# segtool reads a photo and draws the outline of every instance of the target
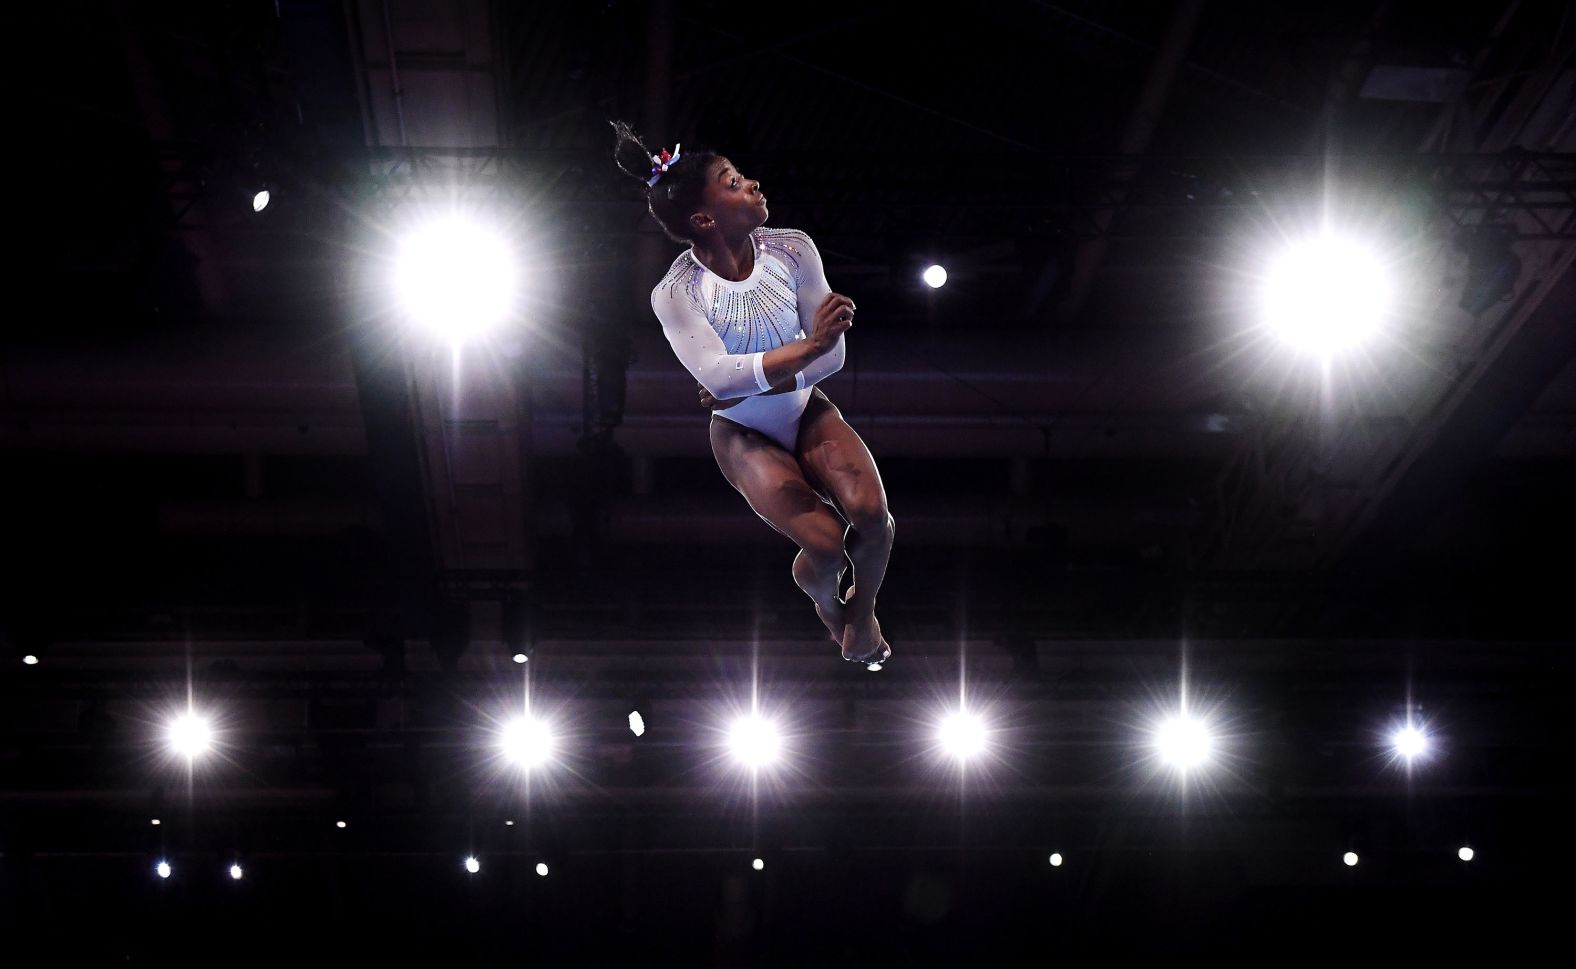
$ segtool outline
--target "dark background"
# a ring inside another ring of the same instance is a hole
[[[991,2],[923,11],[909,4],[279,2],[35,4],[19,21],[13,293],[0,352],[0,915],[14,962],[562,964],[611,957],[717,965],[1043,963],[1065,955],[1517,954],[1554,932],[1569,864],[1572,494],[1576,494],[1575,23],[1568,4]],[[795,549],[755,516],[715,469],[694,387],[664,342],[646,296],[680,248],[664,239],[612,159],[611,118],[631,121],[654,145],[717,148],[767,189],[774,225],[811,233],[834,287],[860,303],[844,369],[821,385],[875,454],[898,530],[878,613],[896,656],[879,675],[840,662],[788,571]],[[512,326],[460,355],[397,324],[380,270],[411,213],[444,203],[486,215],[516,238],[529,294]],[[1251,298],[1268,254],[1317,228],[1321,214],[1381,252],[1398,290],[1384,335],[1324,372],[1262,331]],[[1176,703],[1184,676],[1192,708],[1212,714],[1224,752],[1183,789],[1148,759],[1144,731]],[[752,789],[715,746],[752,684],[793,733],[793,757]],[[561,761],[529,784],[493,761],[491,735],[527,691],[564,731]],[[935,718],[963,692],[992,722],[992,756],[960,771],[931,749]],[[162,755],[161,725],[188,697],[220,721],[220,753],[191,774]],[[1410,715],[1435,732],[1435,754],[1408,771],[1388,757],[1386,729]],[[938,292],[917,281],[932,260],[952,277]]]

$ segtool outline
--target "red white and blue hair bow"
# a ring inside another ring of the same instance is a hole
[[[651,170],[651,176],[648,180],[648,187],[654,187],[662,175],[668,172],[670,166],[680,158],[680,145],[676,144],[671,156],[665,148],[660,155],[652,155],[653,166]]]

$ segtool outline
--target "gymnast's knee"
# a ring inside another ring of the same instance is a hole
[[[865,505],[853,505],[847,509],[848,520],[851,527],[857,532],[863,534],[876,534],[884,531],[889,537],[895,534],[895,521],[884,502]]]

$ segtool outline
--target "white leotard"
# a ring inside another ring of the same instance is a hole
[[[764,377],[763,354],[792,340],[807,339],[815,311],[830,291],[819,253],[808,235],[797,230],[761,228],[750,233],[755,248],[754,267],[747,280],[727,281],[700,264],[691,248],[680,255],[652,294],[652,306],[677,357],[716,400],[746,398],[718,415],[766,434],[789,451],[794,451],[799,419],[809,399],[813,385],[842,368],[846,351],[842,334],[832,350],[818,358],[796,375],[796,391],[760,397],[771,386]]]

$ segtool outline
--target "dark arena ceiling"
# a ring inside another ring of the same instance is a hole
[[[1571,730],[1558,706],[1572,692],[1576,440],[1576,9],[1566,2],[1124,2],[842,3],[130,0],[33,4],[16,20],[18,143],[46,173],[10,195],[18,269],[0,355],[0,961],[7,965],[569,965],[630,956],[665,965],[1041,965],[1060,955],[1476,954],[1522,964],[1568,912]],[[772,197],[768,226],[808,232],[834,289],[859,303],[843,367],[819,385],[873,455],[896,530],[878,612],[895,656],[877,673],[843,662],[789,571],[797,551],[719,473],[698,392],[653,315],[649,294],[684,247],[666,238],[613,158],[612,120],[630,121],[652,148],[716,149]],[[482,220],[507,238],[522,295],[500,329],[460,345],[410,325],[389,270],[410,227],[437,210]],[[1366,268],[1305,285],[1289,303],[1321,338],[1375,315],[1375,331],[1343,352],[1297,350],[1267,315],[1281,254],[1327,234],[1371,256],[1388,295],[1368,301]],[[783,731],[782,759],[753,773],[730,758],[728,722],[754,705]],[[1212,757],[1186,772],[1158,756],[1156,726],[1181,711],[1212,730]],[[502,763],[498,736],[523,712],[551,727],[555,753],[534,768]],[[982,717],[986,751],[966,761],[937,746],[939,723],[961,705]],[[169,752],[171,717],[206,716],[213,744],[196,760]],[[1391,748],[1407,722],[1427,736],[1414,760]]]

